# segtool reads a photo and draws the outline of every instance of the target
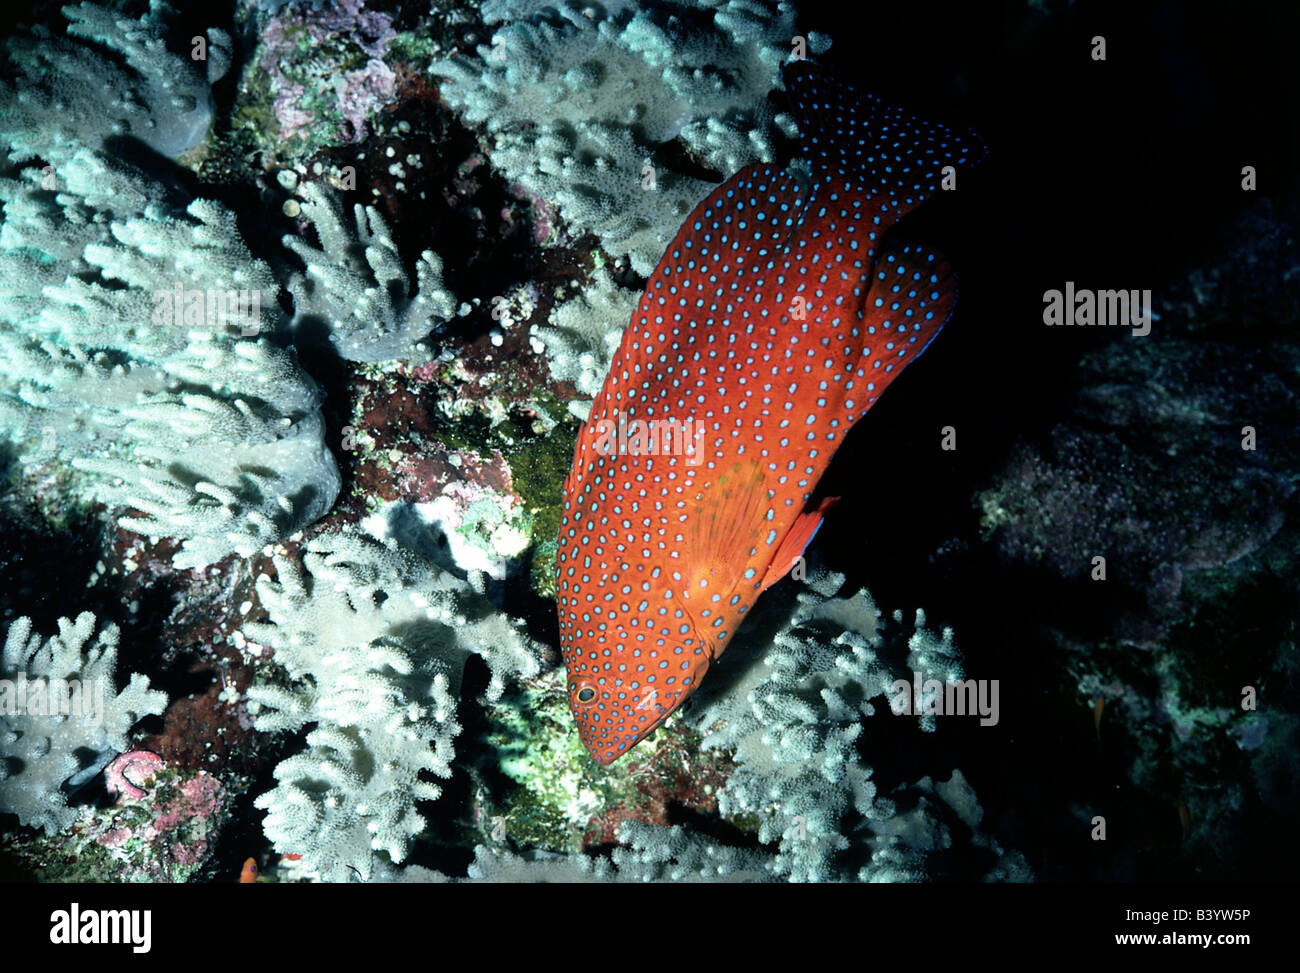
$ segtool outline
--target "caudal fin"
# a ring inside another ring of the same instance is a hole
[[[887,226],[939,190],[945,165],[961,169],[979,162],[986,152],[982,142],[972,131],[957,131],[943,124],[918,119],[837,79],[830,70],[805,60],[788,63],[784,69],[784,80],[800,130],[803,150],[812,167],[813,191],[839,175],[854,189],[877,202],[883,225]]]

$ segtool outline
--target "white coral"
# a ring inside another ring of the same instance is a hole
[[[235,552],[245,556],[316,519],[330,507],[340,485],[337,470],[324,442],[319,392],[290,352],[259,336],[279,328],[278,286],[266,263],[253,258],[238,231],[233,213],[216,202],[196,199],[181,213],[166,204],[170,189],[126,167],[84,150],[57,169],[54,200],[31,173],[0,184],[6,215],[0,234],[0,295],[8,299],[0,319],[0,424],[25,463],[41,466],[56,462],[80,472],[72,489],[111,508],[129,506],[144,513],[121,521],[131,531],[183,541],[173,561],[181,568],[204,566]]]
[[[17,162],[38,157],[57,166],[83,147],[101,150],[107,139],[130,134],[164,155],[176,158],[199,143],[206,135],[213,115],[210,85],[224,75],[231,62],[231,39],[225,32],[212,27],[206,31],[204,58],[196,61],[187,40],[184,54],[168,51],[165,41],[175,12],[164,0],[151,0],[149,11],[136,20],[92,3],[64,7],[68,38],[53,36],[42,26],[15,35],[6,42],[7,56],[19,76],[12,82],[0,81],[0,133],[10,144],[10,158]]]
[[[604,10],[575,4],[496,4],[484,14],[490,19],[522,18],[497,29],[490,44],[478,47],[478,58],[458,57],[435,63],[431,70],[444,79],[439,90],[470,122],[485,123],[496,140],[492,163],[538,195],[555,202],[572,226],[597,233],[612,255],[628,254],[635,271],[648,276],[683,218],[711,186],[655,161],[659,146],[678,139],[698,161],[726,177],[748,163],[772,160],[774,130],[793,131],[789,118],[772,114],[766,103],[767,93],[780,85],[780,67],[797,32],[792,5],[750,0],[705,0],[701,3],[607,4]],[[815,34],[807,38],[812,51],[825,50],[828,40]],[[654,190],[649,190],[645,164],[654,167]]]
[[[536,674],[539,648],[466,583],[409,553],[391,548],[356,531],[313,539],[304,557],[305,572],[287,557],[275,558],[279,580],[259,579],[258,590],[272,622],[245,626],[247,636],[270,646],[291,680],[288,687],[263,681],[250,688],[249,695],[259,709],[255,726],[264,731],[295,730],[312,723],[307,750],[282,762],[274,773],[280,784],[255,802],[269,812],[264,829],[280,852],[303,854],[306,868],[325,880],[369,879],[379,852],[400,863],[424,825],[415,804],[438,797],[441,788],[420,776],[449,777],[459,725],[455,718],[462,666],[470,653],[483,655],[492,673],[488,694],[495,699],[509,677]]]
[[[21,616],[10,625],[0,660],[0,677],[12,693],[0,710],[0,811],[17,814],[22,824],[54,831],[69,825],[76,816],[60,787],[83,768],[77,751],[83,751],[102,762],[108,755],[128,749],[128,732],[144,716],[161,714],[167,703],[166,693],[149,689],[149,678],[136,673],[119,693],[114,689],[119,631],[111,623],[95,635],[95,616],[85,611],[74,620],[59,618],[57,634],[44,640],[33,633],[31,619]],[[95,703],[102,706],[99,717],[70,712],[37,715],[28,708],[36,682],[47,680],[76,680],[82,693],[96,694]],[[25,699],[20,699],[16,686],[20,677],[26,681]]]
[[[558,305],[552,312],[548,326],[533,326],[532,334],[545,345],[549,369],[555,380],[572,382],[585,400],[570,403],[569,410],[585,421],[590,411],[591,401],[602,385],[622,339],[622,334],[639,302],[638,293],[617,286],[607,268],[602,267],[593,272],[592,281],[582,293]]]
[[[353,361],[374,362],[430,356],[425,339],[452,317],[456,306],[454,295],[442,284],[442,262],[435,252],[425,249],[416,265],[416,287],[414,293],[386,221],[373,206],[354,206],[354,230],[346,227],[337,203],[315,183],[307,183],[303,190],[302,212],[314,225],[322,247],[314,248],[297,236],[285,235],[283,242],[306,263],[305,275],[298,275],[288,285],[295,302],[294,328],[313,318],[324,321],[330,328],[330,338],[342,357]]]

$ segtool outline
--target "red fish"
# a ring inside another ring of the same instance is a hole
[[[574,464],[566,480],[557,562],[559,625],[571,707],[585,747],[599,764],[610,764],[653,731],[695,690],[761,592],[785,575],[817,532],[830,501],[808,505],[815,486],[845,434],[944,325],[955,303],[955,278],[939,253],[886,236],[889,227],[940,187],[944,166],[962,167],[982,154],[979,138],[915,119],[855,92],[809,61],[786,67],[785,77],[811,170],[811,184],[768,166],[749,166],[719,186],[687,218],[653,273],[577,443]]]

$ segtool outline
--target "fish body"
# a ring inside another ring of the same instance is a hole
[[[955,281],[945,260],[934,250],[885,236],[889,227],[939,187],[944,166],[962,167],[983,153],[978,138],[914,119],[840,83],[810,62],[795,62],[784,70],[812,179],[763,165],[746,167],[705,198],[682,225],[648,283],[577,443],[574,464],[566,480],[557,561],[559,627],[571,707],[584,745],[596,762],[608,765],[653,731],[695,690],[761,592],[785,575],[814,536],[831,501],[808,505],[814,488],[845,434],[939,331],[955,304]]]

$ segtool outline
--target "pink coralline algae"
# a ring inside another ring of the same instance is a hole
[[[184,881],[193,869],[204,862],[226,818],[226,789],[216,777],[202,771],[192,773],[169,770],[159,756],[147,751],[136,751],[119,756],[106,771],[110,791],[118,796],[115,806],[96,813],[84,823],[81,834],[116,858],[126,881]]]
[[[148,786],[154,776],[164,765],[163,759],[153,752],[140,750],[121,754],[110,763],[105,771],[106,785],[110,794],[123,798],[136,799],[144,797],[147,792],[144,788]]]

